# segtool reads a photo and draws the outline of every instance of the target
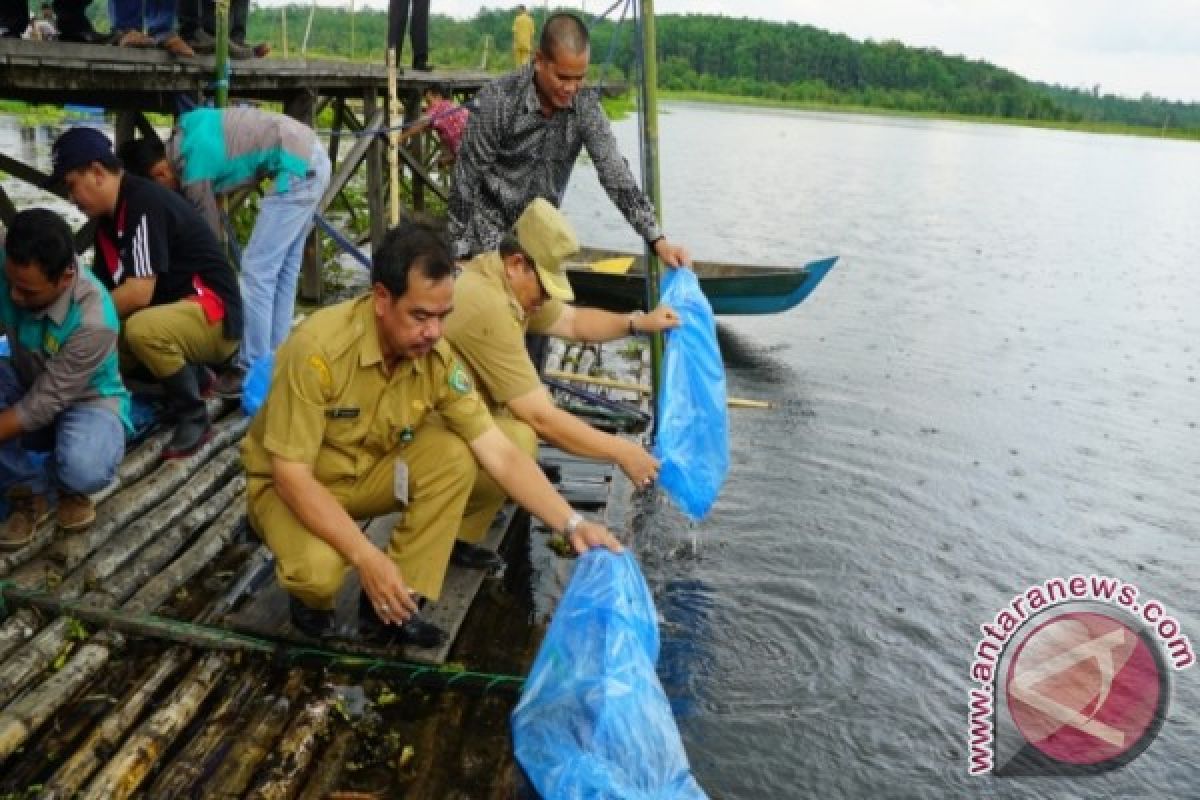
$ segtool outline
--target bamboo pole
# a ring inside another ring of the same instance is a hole
[[[189,741],[181,753],[164,766],[156,780],[144,794],[146,800],[171,800],[188,795],[193,786],[223,758],[228,754],[229,748],[225,746],[234,739],[247,714],[247,706],[262,687],[263,675],[260,669],[251,669],[244,674],[230,691],[226,692],[209,715],[201,732]]]
[[[164,706],[144,722],[79,796],[77,800],[123,800],[136,791],[152,767],[194,718],[201,705],[228,668],[228,657],[220,653],[213,653],[206,656],[190,670],[184,682],[179,685]]]
[[[173,525],[188,513],[190,509],[219,484],[226,484],[234,471],[240,467],[240,454],[238,448],[230,447],[217,455],[171,495],[167,501],[123,529],[120,536],[110,540],[89,557],[81,569],[75,573],[85,585],[95,586],[115,573],[126,560],[162,531]]]
[[[88,643],[82,646],[62,669],[9,705],[0,715],[0,763],[9,757],[64,704],[92,679],[107,662],[110,654],[110,648],[103,644]]]
[[[216,45],[214,61],[215,69],[215,91],[214,104],[216,108],[223,108],[228,105],[230,73],[229,64],[229,22],[230,0],[215,0],[214,7],[214,16],[216,31]]]
[[[656,49],[656,32],[653,0],[643,0],[641,8],[643,68],[641,125],[642,129],[645,190],[656,211],[660,226],[663,220],[658,154],[657,54]],[[646,245],[646,308],[653,308],[658,305],[660,264],[651,244]],[[657,408],[657,393],[661,390],[663,351],[663,337],[660,332],[650,336],[651,348],[652,381],[654,404]]]
[[[163,603],[185,582],[212,560],[228,543],[241,521],[244,509],[236,503],[226,509],[193,546],[168,569],[161,572],[125,605],[126,612],[147,613]],[[5,704],[31,681],[49,667],[66,641],[69,625],[66,618],[60,616],[39,633],[26,647],[0,666],[0,706]],[[42,722],[70,699],[71,693],[59,694],[41,692],[49,681],[20,699],[25,704],[18,709],[15,704],[0,713],[0,761],[12,753],[4,747],[19,746],[36,728],[27,725],[30,718]],[[92,676],[106,662],[113,639],[102,634],[79,650],[68,662],[67,668],[78,662],[80,674],[90,669]],[[36,693],[36,715],[31,711],[28,702]],[[90,593],[84,600],[96,601],[97,597]],[[111,601],[106,595],[98,595],[101,601]],[[104,651],[102,659],[97,653],[97,648]]]
[[[68,571],[74,570],[86,557],[134,519],[155,506],[189,480],[194,471],[236,439],[241,438],[249,424],[248,418],[239,415],[219,422],[214,428],[214,436],[192,455],[167,462],[150,476],[114,496],[113,501],[105,505],[103,517],[98,511],[97,521],[85,531],[64,538],[51,548],[52,554],[60,560]]]
[[[331,720],[337,697],[332,688],[326,688],[321,694],[308,703],[289,725],[272,752],[264,771],[246,796],[246,800],[292,800],[302,787],[302,780],[315,757],[318,744],[324,737]]]
[[[75,750],[69,759],[56,771],[39,796],[43,800],[67,800],[75,796],[79,789],[101,765],[107,754],[112,752],[170,678],[178,672],[192,655],[187,648],[177,646],[172,648],[152,665],[151,669]]]
[[[398,151],[400,144],[399,133],[396,129],[398,120],[397,111],[398,102],[397,83],[397,57],[396,46],[392,46],[387,49],[386,64],[388,97],[387,102],[388,149],[387,157],[389,188],[389,228],[398,224],[400,216]]]
[[[344,726],[335,734],[314,768],[308,782],[298,796],[298,800],[326,800],[338,784],[348,758],[351,747],[355,740],[355,733],[351,727]]]
[[[0,628],[0,663],[7,659],[9,655],[35,635],[41,623],[36,613],[29,609],[20,609],[8,617]]]
[[[543,371],[544,376],[548,378],[586,384],[646,395],[651,393],[652,389],[649,385],[613,379],[601,376],[592,376],[559,370],[548,369]],[[733,408],[756,409],[769,409],[774,407],[770,402],[766,401],[732,397],[727,397],[727,405]]]
[[[277,696],[262,698],[258,704],[253,717],[246,725],[243,732],[231,746],[231,756],[221,763],[203,787],[194,787],[206,798],[213,800],[230,800],[241,797],[260,765],[270,752],[287,723],[293,706],[301,694],[305,681],[304,671],[294,667],[289,673],[284,687]]]

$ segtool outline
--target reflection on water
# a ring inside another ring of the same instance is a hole
[[[843,259],[810,300],[786,315],[721,320],[730,394],[772,401],[773,411],[732,411],[731,474],[712,516],[695,528],[663,505],[642,521],[638,552],[658,603],[665,638],[660,668],[699,780],[714,797],[1153,797],[1194,794],[1193,731],[1200,721],[1196,670],[1177,674],[1169,719],[1151,748],[1126,768],[1105,775],[1057,780],[967,778],[967,673],[979,630],[1016,593],[1049,577],[1092,572],[1120,577],[1166,603],[1195,642],[1200,633],[1200,604],[1191,580],[1200,568],[1200,444],[1197,400],[1200,276],[1194,268],[1194,209],[1200,205],[1200,148],[1194,144],[966,124],[675,106],[661,120],[666,231],[702,258],[788,265],[839,253]],[[585,242],[614,247],[638,245],[590,174],[580,169],[564,204]],[[636,158],[636,123],[615,126],[626,153]]]
[[[52,172],[51,146],[59,134],[72,124],[85,124],[103,129],[111,138],[113,134],[112,126],[101,119],[93,118],[66,121],[61,125],[22,125],[20,119],[11,115],[0,114],[0,152],[46,174]],[[0,177],[0,186],[19,210],[35,206],[49,208],[61,214],[74,226],[82,225],[86,220],[85,216],[69,203],[26,182],[10,176]]]

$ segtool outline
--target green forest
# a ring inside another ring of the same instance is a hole
[[[1200,104],[1172,102],[1151,96],[1124,98],[1085,89],[1040,84],[989,63],[896,42],[860,41],[805,25],[691,14],[657,16],[660,88],[670,92],[734,96],[764,102],[805,106],[866,108],[902,112],[996,118],[1037,123],[1091,126],[1137,126],[1167,133],[1200,136]],[[383,59],[386,13],[317,8],[309,29],[310,6],[256,9],[251,13],[249,39],[271,41],[278,52],[283,52],[285,27],[289,55],[298,55],[308,31],[307,54],[358,59]],[[467,21],[434,14],[430,22],[432,62],[441,67],[482,67],[498,72],[511,67],[511,9],[486,9]],[[636,77],[638,58],[637,31],[633,23],[604,20],[593,26],[592,62],[597,72],[605,68],[624,78]]]

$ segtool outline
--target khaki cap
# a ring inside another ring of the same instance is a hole
[[[557,208],[543,198],[535,198],[524,210],[514,226],[514,233],[522,248],[532,259],[543,288],[549,296],[564,302],[571,302],[575,297],[564,269],[564,260],[579,252],[580,247],[576,236],[566,219]]]

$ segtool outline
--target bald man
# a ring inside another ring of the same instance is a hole
[[[486,85],[478,94],[478,110],[472,114],[456,164],[448,211],[448,229],[454,257],[461,260],[494,250],[532,200],[542,197],[558,208],[580,150],[586,148],[607,194],[629,223],[669,267],[690,262],[686,248],[670,243],[658,226],[654,207],[638,185],[620,152],[595,90],[581,90],[591,56],[588,32],[579,16],[566,12],[552,14],[544,24],[533,62]]]

